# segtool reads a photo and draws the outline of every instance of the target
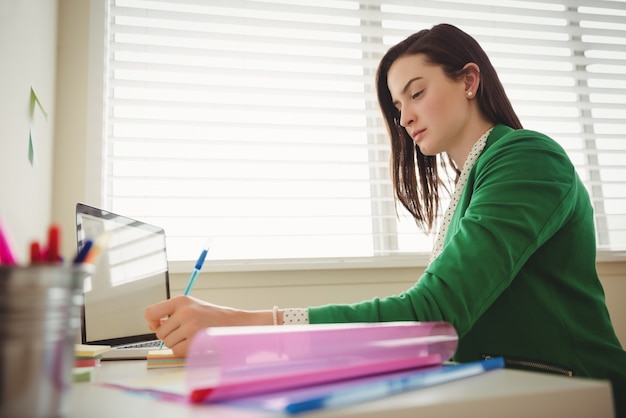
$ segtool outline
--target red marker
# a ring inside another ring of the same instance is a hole
[[[48,233],[48,244],[46,256],[45,261],[49,263],[58,263],[60,260],[60,228],[54,224],[49,227]]]
[[[40,247],[39,242],[35,241],[33,241],[30,245],[30,264],[34,265],[35,264],[39,264],[42,260],[41,250]]]

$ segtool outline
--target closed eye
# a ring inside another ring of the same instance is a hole
[[[410,97],[414,100],[418,98],[423,94],[424,90],[420,90],[422,91],[417,92]]]

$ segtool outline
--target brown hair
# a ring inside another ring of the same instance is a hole
[[[427,232],[431,231],[440,208],[440,188],[444,183],[438,174],[438,162],[447,173],[451,167],[458,177],[459,171],[449,159],[445,160],[438,156],[427,156],[422,154],[411,138],[399,123],[399,113],[393,103],[387,82],[388,72],[392,64],[401,56],[423,54],[428,62],[441,66],[445,74],[452,79],[457,79],[463,75],[463,67],[470,62],[477,64],[480,69],[480,84],[475,97],[482,113],[491,123],[507,125],[515,129],[522,129],[521,124],[509,100],[494,68],[485,52],[475,39],[456,27],[448,24],[440,24],[429,29],[421,30],[389,49],[380,62],[376,76],[378,101],[391,138],[391,170],[395,197],[413,216],[418,226]]]

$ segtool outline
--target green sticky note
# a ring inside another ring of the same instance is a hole
[[[29,138],[28,155],[28,159],[32,167],[33,166],[37,163],[36,162],[35,143],[33,137],[32,128],[33,127],[29,128]]]
[[[37,106],[40,110],[44,116],[44,117],[47,121],[48,114],[43,107],[31,85],[30,94],[30,109],[31,123],[34,116],[35,106]]]
[[[32,166],[36,165],[37,161],[36,154],[36,149],[34,137],[34,125],[35,109],[39,107],[39,109],[47,121],[48,114],[43,107],[34,90],[31,85],[30,92],[30,125],[29,129],[28,152],[28,159],[31,165]]]

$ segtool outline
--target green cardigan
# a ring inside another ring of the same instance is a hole
[[[504,356],[508,366],[537,366],[576,375],[611,380],[618,414],[626,414],[626,354],[616,336],[605,304],[604,293],[596,271],[596,248],[593,211],[588,194],[566,153],[556,142],[540,133],[497,125],[489,136],[486,146],[473,168],[449,227],[442,252],[428,267],[413,287],[399,295],[347,305],[329,305],[309,308],[309,323],[398,321],[405,320],[450,322],[459,334],[459,344],[454,360],[464,362],[492,356]]]

